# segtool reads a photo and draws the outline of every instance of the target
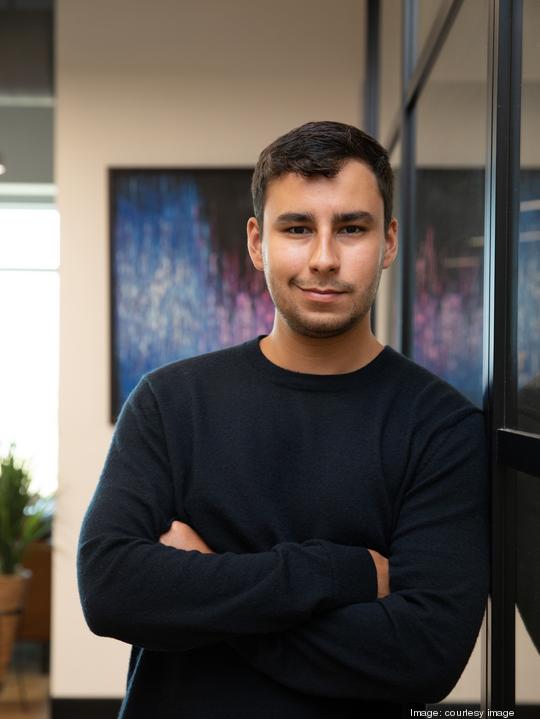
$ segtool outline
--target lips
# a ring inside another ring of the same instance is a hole
[[[346,292],[336,290],[332,288],[320,288],[316,287],[312,288],[310,287],[306,288],[297,286],[302,292],[304,297],[309,301],[321,303],[328,303],[337,302]]]
[[[309,288],[299,288],[304,291],[312,293],[325,294],[342,294],[342,292],[335,290],[331,289]]]

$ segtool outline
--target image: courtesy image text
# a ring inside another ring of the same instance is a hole
[[[426,709],[424,710],[411,710],[410,717],[427,717],[431,719],[435,717],[447,718],[468,717],[474,717],[478,719],[483,719],[487,717],[502,717],[506,719],[510,717],[516,717],[515,710],[502,710],[488,709],[487,712],[484,710],[458,709]]]

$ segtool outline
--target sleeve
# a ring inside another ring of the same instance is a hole
[[[110,636],[144,648],[159,651],[179,651],[221,640],[235,634],[256,634],[284,630],[310,618],[317,613],[355,602],[371,600],[378,592],[375,566],[367,549],[313,539],[301,543],[283,542],[264,552],[204,554],[197,551],[182,551],[161,545],[158,540],[175,516],[175,488],[169,464],[159,408],[147,379],[143,379],[126,402],[119,419],[100,480],[84,519],[79,540],[77,564],[79,589],[83,611],[90,630],[99,635]]]
[[[299,626],[267,636],[231,638],[228,643],[254,667],[283,684],[309,694],[337,697],[354,697],[372,700],[438,702],[450,692],[466,664],[480,627],[487,595],[489,570],[487,464],[485,449],[485,432],[481,414],[473,414],[441,435],[405,493],[393,535],[389,558],[391,595],[365,603],[356,603],[320,614]]]

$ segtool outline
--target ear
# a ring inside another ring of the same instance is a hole
[[[398,224],[396,218],[392,218],[385,236],[385,246],[383,264],[383,268],[385,269],[391,266],[397,256],[398,244]]]
[[[256,269],[260,271],[264,269],[262,249],[262,239],[257,219],[254,217],[250,217],[247,223],[247,248],[253,264]]]

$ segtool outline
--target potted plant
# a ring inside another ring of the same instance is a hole
[[[22,567],[22,558],[27,545],[50,532],[51,515],[47,501],[38,494],[31,491],[31,476],[24,466],[15,460],[12,445],[7,456],[0,458],[0,689],[3,683],[10,660],[19,618],[23,608],[25,593],[31,573]]]

